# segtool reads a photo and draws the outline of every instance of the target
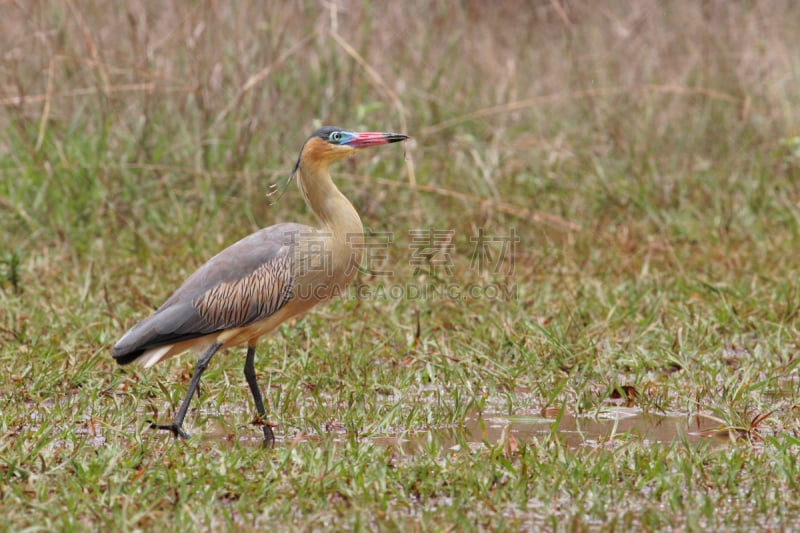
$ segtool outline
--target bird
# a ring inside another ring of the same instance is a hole
[[[187,351],[192,351],[199,355],[185,397],[170,424],[151,423],[151,428],[170,432],[177,438],[190,439],[183,425],[191,401],[210,360],[218,351],[244,344],[247,348],[244,369],[245,378],[251,392],[266,445],[274,445],[275,435],[266,420],[267,415],[255,371],[255,356],[258,339],[274,331],[282,323],[343,292],[358,271],[364,246],[363,227],[360,217],[353,205],[334,183],[329,172],[330,165],[365,148],[403,141],[410,137],[397,133],[348,131],[334,126],[323,126],[309,136],[303,144],[290,177],[296,180],[304,200],[319,222],[317,227],[293,223],[281,223],[261,229],[226,248],[197,269],[159,308],[128,330],[113,346],[112,356],[121,366],[137,362],[148,368]]]

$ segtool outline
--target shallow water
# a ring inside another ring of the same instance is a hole
[[[597,414],[576,416],[566,413],[559,415],[558,410],[540,415],[513,415],[487,414],[468,418],[463,427],[435,429],[390,437],[379,437],[372,440],[378,443],[398,446],[407,453],[415,453],[431,438],[439,439],[441,445],[457,449],[465,442],[470,446],[496,445],[514,441],[518,443],[535,443],[547,438],[553,433],[567,447],[576,448],[581,447],[616,446],[631,439],[647,443],[669,443],[683,441],[694,444],[713,439],[718,442],[727,437],[728,433],[722,429],[719,422],[707,416],[695,414],[689,415],[676,413],[660,414],[646,413],[637,408],[618,407],[606,409]]]
[[[552,435],[569,448],[588,447],[616,447],[632,439],[646,443],[668,443],[684,441],[695,444],[705,441],[722,442],[731,436],[718,421],[707,415],[678,413],[657,414],[630,407],[608,407],[596,413],[581,415],[561,413],[557,410],[546,410],[537,415],[474,414],[468,417],[463,425],[402,431],[396,434],[372,435],[363,438],[378,445],[394,446],[402,453],[411,455],[424,452],[431,441],[436,441],[438,449],[455,451],[466,445],[475,448],[512,442],[516,445],[523,443],[538,443]],[[257,434],[244,429],[238,437],[222,431],[204,431],[201,438],[206,441],[237,441],[243,444],[262,444]],[[320,436],[302,434],[281,436],[280,428],[276,428],[277,446],[300,442],[320,440]],[[346,434],[333,432],[334,438],[346,439]]]

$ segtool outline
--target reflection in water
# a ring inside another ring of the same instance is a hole
[[[430,451],[429,444],[439,451],[455,450],[465,447],[480,447],[503,443],[512,437],[518,443],[533,443],[540,442],[552,433],[567,447],[575,448],[583,446],[615,446],[632,438],[647,443],[670,443],[684,440],[689,443],[695,444],[713,437],[728,438],[728,432],[720,429],[720,422],[706,415],[673,413],[663,414],[647,413],[638,408],[618,407],[608,407],[595,414],[577,415],[550,410],[543,411],[542,416],[530,415],[509,415],[489,414],[469,416],[462,426],[407,431],[392,435],[372,435],[366,439],[376,444],[396,447],[402,453],[411,455]],[[312,440],[319,440],[319,436],[299,434],[282,441],[278,436],[277,446]],[[204,440],[219,441],[227,440],[224,433],[211,431],[204,434]],[[334,439],[348,437],[342,433],[333,435]],[[260,444],[261,439],[255,437],[252,444]]]
[[[718,431],[721,423],[707,416],[699,415],[643,413],[639,408],[620,408],[605,409],[598,414],[577,416],[565,413],[559,417],[557,412],[547,412],[547,416],[497,415],[487,414],[468,418],[464,426],[459,428],[436,429],[393,437],[373,438],[376,443],[398,446],[403,452],[411,454],[422,452],[427,441],[437,440],[440,447],[457,449],[465,444],[471,446],[495,445],[505,442],[512,437],[519,443],[540,442],[552,433],[566,446],[574,448],[582,446],[613,446],[631,438],[652,443],[668,443],[684,440],[690,443],[698,443],[712,436],[727,437],[727,433]]]

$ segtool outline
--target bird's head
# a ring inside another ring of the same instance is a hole
[[[295,170],[299,169],[303,165],[316,166],[320,165],[326,166],[335,161],[351,155],[364,148],[402,141],[408,139],[407,135],[395,133],[369,132],[354,132],[331,126],[325,126],[314,132],[306,141],[299,156]]]

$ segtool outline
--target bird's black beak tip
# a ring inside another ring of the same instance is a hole
[[[408,135],[396,133],[387,133],[385,138],[387,143],[392,143],[404,141],[410,138]]]

